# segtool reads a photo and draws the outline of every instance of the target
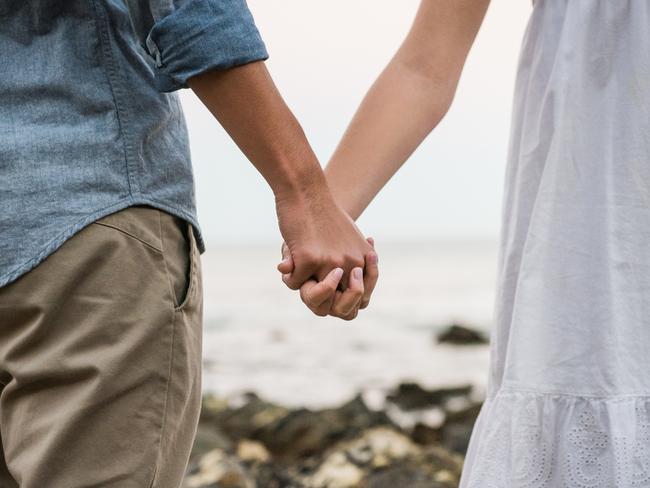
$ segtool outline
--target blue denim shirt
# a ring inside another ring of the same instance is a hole
[[[244,0],[1,0],[0,11],[0,286],[6,285],[40,263],[79,230],[99,218],[132,205],[147,204],[181,217],[194,224],[201,253],[205,249],[196,217],[194,187],[185,122],[175,90],[185,87],[187,79],[206,70],[229,68],[268,57],[265,48]]]

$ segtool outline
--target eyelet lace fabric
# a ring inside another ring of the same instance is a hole
[[[516,391],[506,391],[498,394],[484,404],[475,429],[463,476],[461,488],[650,488],[650,396],[589,397]]]

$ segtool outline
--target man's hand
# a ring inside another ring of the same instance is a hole
[[[280,229],[293,262],[293,268],[290,274],[286,274],[284,281],[289,288],[297,290],[308,280],[313,278],[321,282],[334,268],[341,268],[344,272],[341,279],[343,284],[347,284],[351,271],[355,268],[365,268],[365,255],[371,252],[372,248],[364,238],[348,215],[336,205],[325,185],[304,194],[294,194],[284,199],[282,195],[276,197],[277,212]]]
[[[367,307],[379,276],[378,263],[378,256],[374,250],[374,240],[369,237],[368,242],[373,248],[365,257],[365,270],[359,267],[353,269],[344,292],[338,289],[343,277],[343,270],[339,268],[334,269],[320,282],[313,279],[307,280],[300,288],[301,299],[312,312],[319,316],[331,315],[346,320],[352,320],[358,315],[358,311]],[[278,269],[283,275],[283,281],[287,282],[291,275],[294,268],[293,260],[287,244],[283,242],[282,251],[283,261],[278,265]]]

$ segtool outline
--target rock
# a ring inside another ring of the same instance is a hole
[[[202,456],[199,462],[199,471],[185,478],[185,488],[257,488],[257,484],[242,464],[234,457],[219,449],[215,449]]]
[[[368,430],[355,439],[337,444],[326,455],[322,463],[314,474],[306,480],[306,485],[315,488],[350,488],[358,486],[367,471],[386,466],[395,460],[418,453],[417,448],[408,437],[390,428],[380,427]]]
[[[212,394],[204,394],[202,400],[200,417],[201,421],[208,422],[216,417],[223,412],[228,410],[228,402]]]
[[[305,486],[313,488],[455,488],[458,484],[462,463],[461,458],[438,446],[422,449],[405,435],[391,428],[379,427],[367,431],[354,439],[340,443],[330,449],[324,458],[322,463],[314,473],[305,479]]]
[[[215,419],[220,413],[226,411],[228,407],[227,402],[211,394],[207,394],[203,396],[199,423],[191,454],[189,461],[189,468],[194,467],[201,456],[214,449],[220,449],[224,451],[231,452],[234,446],[231,440],[221,429]]]
[[[444,423],[440,429],[440,441],[443,446],[455,452],[462,454],[466,453],[473,427],[481,408],[482,403],[474,403],[463,409],[455,412],[447,412]]]
[[[439,447],[432,446],[413,455],[408,456],[394,462],[383,469],[372,471],[363,479],[358,488],[454,488],[458,486],[462,464],[462,459]]]
[[[453,324],[437,335],[437,343],[445,343],[457,345],[470,345],[487,344],[489,341],[487,337],[480,331],[458,324]]]
[[[412,440],[418,444],[425,445],[439,444],[441,440],[442,436],[440,428],[435,428],[421,422],[418,422],[413,428],[411,434]]]
[[[211,412],[211,415],[205,420],[220,428],[233,440],[248,439],[258,440],[257,437],[258,433],[264,430],[289,414],[290,410],[265,401],[261,399],[255,394],[247,394],[243,406],[236,408],[229,408],[216,412]]]
[[[335,452],[326,459],[318,470],[308,482],[308,486],[315,488],[352,488],[358,485],[364,476],[364,472],[357,466],[348,460],[342,452]]]
[[[338,408],[313,411],[306,409],[300,409],[289,412],[286,416],[278,418],[261,429],[256,431],[253,438],[262,442],[274,456],[282,460],[287,461],[306,458],[322,452],[332,445],[342,440],[350,438],[371,427],[393,424],[384,413],[369,410],[359,395],[358,396],[349,402]]]
[[[242,461],[249,462],[259,462],[263,463],[270,461],[270,455],[268,451],[264,446],[264,445],[258,442],[244,439],[239,442],[237,448],[236,454]]]
[[[227,402],[210,395],[205,397],[193,452],[183,488],[456,488],[463,459],[440,444],[463,453],[480,405],[470,400],[471,386],[427,390],[414,383],[403,383],[392,393],[388,409],[413,418],[414,422],[401,427],[390,419],[386,413],[370,410],[360,396],[337,408],[319,410],[289,409],[265,401],[253,394],[247,394],[240,403]]]
[[[297,465],[289,466],[274,461],[269,463],[255,463],[248,468],[253,475],[259,488],[308,488],[302,481],[302,476],[300,472],[301,466]]]
[[[213,426],[208,426],[199,422],[199,425],[192,449],[192,451],[189,462],[190,465],[198,461],[199,458],[208,452],[214,449],[221,449],[222,451],[231,452],[234,446],[231,440],[219,429]]]
[[[472,385],[464,385],[459,387],[445,388],[441,388],[433,390],[426,390],[416,383],[401,383],[395,391],[388,395],[387,399],[392,403],[404,410],[411,410],[424,409],[441,406],[448,400],[454,397],[471,395]]]
[[[398,487],[419,488],[440,488],[452,485],[442,485],[428,478],[426,474],[407,464],[395,465],[383,470],[372,473],[360,483],[359,488],[394,488]]]

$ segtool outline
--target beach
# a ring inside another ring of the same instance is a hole
[[[293,406],[323,407],[339,404],[358,392],[380,390],[408,380],[434,387],[470,382],[483,390],[487,379],[488,347],[466,350],[435,344],[434,334],[454,321],[490,332],[493,307],[497,248],[494,242],[471,241],[414,244],[378,244],[381,277],[370,306],[353,322],[313,316],[300,302],[298,294],[284,287],[274,266],[279,260],[279,246],[232,246],[209,249],[202,257],[204,280],[204,390],[224,396],[254,391],[271,401]]]
[[[402,474],[413,479],[424,476],[423,486],[454,487],[462,464],[462,454],[485,391],[490,348],[485,344],[469,345],[438,343],[438,336],[452,324],[466,325],[488,338],[491,325],[496,275],[497,244],[487,241],[404,243],[379,244],[381,279],[370,307],[352,322],[312,316],[300,303],[298,294],[284,287],[274,266],[278,261],[279,245],[223,246],[209,249],[202,257],[204,281],[204,410],[199,437],[188,471],[188,486],[207,487],[200,475],[230,466],[241,474],[232,485],[220,484],[214,486],[251,487],[292,486],[332,488],[350,486],[391,486],[367,482],[380,474],[390,480],[384,466],[364,465],[338,466],[333,473],[354,472],[350,477],[322,473],[334,452],[345,452],[353,443],[396,443],[403,446],[405,455],[394,459],[388,456],[387,466],[409,461],[413,472]],[[316,447],[308,452],[293,449],[292,422],[300,424],[304,435],[310,431]],[[256,426],[253,412],[279,422]],[[338,419],[339,430],[330,433],[332,415]],[[449,476],[441,485],[425,484],[440,477]],[[270,442],[285,435],[285,442]],[[240,419],[233,428],[231,418]],[[433,469],[436,462],[446,468]],[[289,456],[277,456],[287,450]],[[379,448],[365,446],[373,452]]]

